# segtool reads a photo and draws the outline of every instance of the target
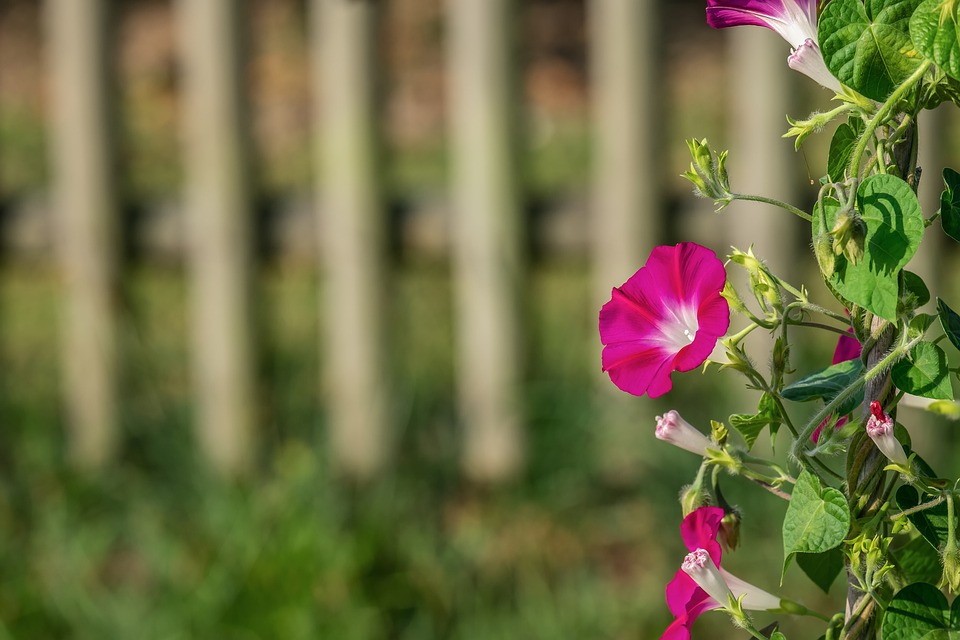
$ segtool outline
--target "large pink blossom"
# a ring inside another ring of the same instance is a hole
[[[720,507],[700,507],[686,516],[681,524],[681,536],[686,547],[692,552],[701,556],[706,552],[726,586],[735,598],[741,598],[744,609],[759,610],[778,609],[781,605],[780,599],[736,577],[720,567],[722,551],[717,539],[724,513]],[[721,603],[712,597],[681,567],[666,588],[666,598],[668,606],[675,619],[663,633],[660,640],[689,640],[691,626],[696,618],[704,612],[722,607]]]
[[[726,282],[726,271],[713,251],[695,243],[681,243],[674,246],[659,246],[653,249],[646,263],[620,287],[612,290],[611,298],[599,312],[599,328],[603,349],[602,366],[616,386],[632,395],[658,397],[672,389],[672,371],[688,371],[697,367],[709,357],[719,339],[729,327],[729,305],[720,294]]]
[[[722,28],[745,25],[763,26],[774,31],[791,45],[791,53],[787,60],[789,67],[806,75],[823,86],[836,92],[842,91],[841,83],[828,71],[817,41],[817,0],[708,0],[706,12],[708,25],[715,28]]]

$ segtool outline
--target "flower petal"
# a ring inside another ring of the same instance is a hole
[[[612,344],[605,347],[602,354],[603,370],[608,373],[613,383],[623,391],[639,396],[647,394],[651,397],[658,397],[673,387],[669,377],[675,356],[660,347],[637,341]],[[663,389],[663,378],[666,378],[666,390]]]
[[[774,30],[794,48],[798,47],[808,38],[816,42],[817,36],[817,0],[709,0],[706,12],[708,25],[715,28],[722,28],[745,25],[761,26]]]
[[[684,518],[681,524],[681,537],[688,550],[692,551],[698,548],[707,549],[715,563],[719,566],[720,562],[720,556],[719,545],[716,540],[725,511],[719,507],[708,507],[699,507]],[[711,545],[716,545],[717,555],[711,550]]]
[[[857,339],[853,336],[853,328],[848,330],[849,335],[839,337],[832,360],[832,364],[837,364],[861,357],[861,345]]]
[[[680,569],[666,588],[666,599],[671,612],[677,618],[668,627],[662,636],[660,640],[689,639],[690,635],[689,628],[697,617],[706,611],[719,608],[720,604],[708,596],[705,591],[698,586],[694,580]]]

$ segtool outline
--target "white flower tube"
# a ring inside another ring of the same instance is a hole
[[[712,441],[682,418],[676,410],[670,410],[662,416],[656,416],[657,424],[655,434],[657,438],[675,445],[686,450],[701,456],[707,456],[707,447],[716,448],[716,446]]]

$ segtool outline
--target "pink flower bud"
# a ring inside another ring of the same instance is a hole
[[[902,446],[894,435],[894,420],[884,412],[880,403],[873,400],[870,405],[871,414],[866,423],[866,431],[878,448],[891,462],[904,466],[909,466],[908,459]]]
[[[676,410],[670,410],[662,416],[657,416],[656,437],[700,456],[707,456],[707,447],[716,448],[715,444],[681,417]]]
[[[687,554],[681,566],[682,570],[691,578],[714,600],[725,608],[733,595],[718,568],[706,550],[702,548],[697,549]]]

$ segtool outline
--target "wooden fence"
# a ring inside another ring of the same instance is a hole
[[[519,288],[524,276],[523,202],[517,178],[517,77],[515,0],[449,0],[446,5],[451,171],[449,219],[457,358],[457,385],[464,434],[463,467],[470,478],[488,483],[508,478],[523,467],[524,441],[520,391],[523,342]],[[319,232],[317,262],[327,293],[320,310],[325,318],[323,399],[334,457],[344,474],[362,479],[374,476],[391,456],[391,399],[383,302],[389,283],[386,268],[386,218],[380,165],[378,23],[383,4],[375,0],[308,0],[311,61],[315,74],[315,215]],[[225,475],[249,474],[257,433],[254,368],[252,210],[248,176],[247,103],[241,80],[245,49],[241,37],[241,4],[233,0],[177,0],[174,5],[182,50],[186,244],[191,310],[195,413],[198,439],[211,463]],[[95,468],[109,460],[118,438],[115,308],[112,297],[118,275],[118,208],[114,169],[116,134],[110,101],[111,12],[109,0],[44,0],[54,107],[52,128],[57,250],[65,277],[66,317],[63,332],[64,384],[73,458],[82,467]],[[597,305],[641,263],[649,249],[664,238],[664,192],[658,176],[661,120],[666,104],[661,53],[661,4],[654,0],[588,0],[593,109],[594,170],[585,218]],[[795,200],[796,181],[785,180],[797,162],[788,141],[778,144],[795,78],[785,67],[786,44],[760,28],[729,32],[733,105],[729,105],[736,188]],[[765,211],[729,221],[749,227],[759,250],[787,271],[793,259],[778,240],[792,231],[791,221]],[[724,226],[698,232],[720,249],[727,243]],[[758,86],[767,99],[756,100]]]

